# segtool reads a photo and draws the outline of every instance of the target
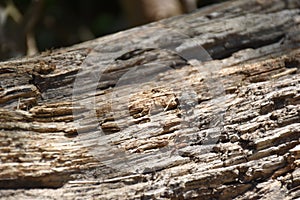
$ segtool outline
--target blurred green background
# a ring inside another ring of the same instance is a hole
[[[32,55],[45,50],[67,46],[125,29],[134,26],[157,20],[153,16],[143,21],[135,22],[129,16],[139,19],[142,19],[141,9],[135,5],[139,1],[147,1],[153,4],[153,0],[112,0],[108,1],[94,0],[63,0],[0,0],[0,60],[5,60],[16,57],[28,55]],[[194,1],[197,8],[219,2],[222,0],[187,0]],[[151,11],[157,9],[149,6],[145,8]],[[192,10],[182,10],[183,13],[189,12]],[[181,3],[184,0],[172,0]],[[160,0],[161,3],[166,0]]]

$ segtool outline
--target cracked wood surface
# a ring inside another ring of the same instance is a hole
[[[0,199],[232,199],[291,199],[300,197],[300,75],[299,71],[300,63],[299,35],[300,31],[300,3],[295,0],[246,1],[240,0],[206,7],[192,14],[168,19],[66,48],[44,53],[35,57],[13,60],[0,63]],[[208,51],[212,59],[196,51],[199,44]],[[189,88],[195,93],[185,103],[182,97]],[[180,53],[173,51],[174,47],[181,47]],[[134,77],[137,65],[141,71]],[[204,62],[194,62],[199,56]],[[90,113],[91,101],[95,109]],[[142,83],[148,83],[144,88]]]

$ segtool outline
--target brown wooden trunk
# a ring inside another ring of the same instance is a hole
[[[90,41],[70,47],[43,53],[35,57],[19,59],[0,63],[0,199],[285,199],[300,198],[300,174],[300,51],[299,47],[300,19],[299,0],[235,0],[201,9],[191,14],[168,19]]]

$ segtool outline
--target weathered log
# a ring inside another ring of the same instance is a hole
[[[168,19],[104,37],[70,47],[43,53],[39,56],[8,61],[0,63],[0,155],[0,199],[220,199],[291,199],[300,197],[300,138],[300,51],[299,47],[300,19],[299,2],[295,0],[245,1],[231,1],[201,9],[191,14]]]

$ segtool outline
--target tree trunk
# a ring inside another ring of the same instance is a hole
[[[44,53],[35,57],[19,59],[0,63],[0,155],[0,199],[191,199],[292,199],[300,196],[300,75],[299,71],[300,61],[299,37],[300,29],[299,1],[293,0],[237,0],[207,7],[191,14],[168,19],[104,37],[67,48]]]

